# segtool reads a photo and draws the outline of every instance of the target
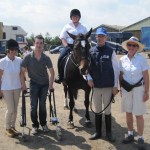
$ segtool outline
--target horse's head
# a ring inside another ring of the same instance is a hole
[[[73,47],[73,52],[74,58],[76,62],[76,63],[79,67],[80,71],[82,75],[86,75],[88,73],[89,63],[90,62],[89,51],[90,47],[91,47],[89,42],[88,39],[90,36],[92,31],[92,27],[89,32],[88,32],[84,35],[82,34],[74,35],[68,32],[67,32],[70,37],[74,40]]]

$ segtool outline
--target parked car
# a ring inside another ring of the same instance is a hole
[[[122,48],[121,44],[109,41],[106,41],[106,45],[110,46],[116,53],[117,54],[125,54],[128,52]],[[92,47],[96,46],[97,43],[95,41],[91,41],[91,45]]]
[[[53,54],[55,54],[60,53],[63,48],[63,46],[61,45],[54,48],[55,49],[50,49],[50,53]]]
[[[126,50],[122,48],[121,44],[115,42],[107,41],[106,40],[106,45],[110,46],[116,53],[117,54],[127,54],[127,51]]]
[[[0,59],[6,56],[6,44],[7,40],[3,39],[1,39],[0,42]]]
[[[50,50],[55,48],[59,45],[51,45],[50,48]]]

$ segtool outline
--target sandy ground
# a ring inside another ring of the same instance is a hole
[[[102,139],[99,139],[94,141],[90,141],[89,138],[95,131],[94,124],[94,114],[90,111],[91,120],[93,124],[93,128],[86,128],[84,125],[85,118],[84,115],[85,112],[84,103],[83,91],[79,91],[78,99],[76,103],[78,109],[78,113],[74,113],[74,119],[75,129],[68,129],[67,124],[69,112],[68,110],[64,110],[63,107],[64,95],[62,85],[55,84],[55,95],[57,110],[57,114],[59,121],[59,125],[62,129],[62,141],[58,141],[56,135],[56,127],[50,123],[49,110],[49,102],[47,98],[47,124],[50,129],[50,133],[43,133],[41,129],[39,134],[35,136],[29,134],[29,130],[26,128],[24,128],[26,140],[26,142],[23,142],[21,137],[15,138],[10,138],[5,135],[5,126],[4,128],[5,116],[6,106],[4,100],[0,100],[0,150],[30,150],[34,149],[43,150],[70,150],[68,149],[77,150],[128,150],[136,150],[137,146],[136,141],[132,144],[127,145],[123,145],[121,142],[127,132],[126,124],[125,119],[125,114],[120,113],[120,97],[119,93],[115,98],[115,103],[112,104],[112,128],[113,134],[116,138],[116,143],[110,143],[105,140],[105,130],[104,115],[103,118],[103,127],[102,131],[103,135]],[[150,122],[149,124],[150,118],[150,99],[147,103],[147,113],[144,117],[145,121],[145,131],[144,129],[145,146],[147,150],[150,150]],[[27,116],[27,127],[31,128],[30,111],[30,103],[29,98],[26,98]],[[20,125],[20,120],[21,96],[18,108],[18,114],[16,123],[16,127],[21,133],[24,129]],[[52,60],[57,74],[56,65],[58,54],[51,54],[50,56]],[[134,125],[135,131],[136,129],[135,117],[134,120]],[[150,65],[150,61],[148,58],[149,63]],[[119,58],[121,56],[118,56],[118,60]],[[135,135],[137,135],[136,130]],[[46,53],[49,55],[49,52]]]

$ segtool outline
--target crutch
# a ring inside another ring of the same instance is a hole
[[[21,117],[20,126],[24,128],[21,128],[23,129],[22,132],[21,137],[24,141],[25,140],[24,127],[26,126],[26,108],[25,95],[27,92],[28,91],[22,91],[22,102],[21,113]]]
[[[28,91],[24,90],[23,92],[22,90],[22,100],[21,115],[20,125],[22,128],[21,138],[25,143],[26,140],[24,130],[24,128],[25,126],[28,130],[29,128],[29,134],[30,136],[30,131],[31,129],[29,127],[26,127],[26,102],[25,98],[27,97],[31,97],[30,96]],[[27,90],[29,89],[28,87]]]
[[[62,127],[58,126],[59,121],[58,121],[56,109],[55,98],[54,89],[51,89],[49,95],[48,94],[49,99],[50,113],[50,122],[54,125],[56,125],[56,134],[59,141],[62,139],[62,135],[61,128]]]

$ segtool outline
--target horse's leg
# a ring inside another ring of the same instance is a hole
[[[85,115],[86,119],[85,123],[86,127],[91,127],[92,124],[90,120],[89,109],[89,101],[90,89],[87,90],[86,88],[85,93],[85,99],[84,103],[86,110],[86,111]]]
[[[68,102],[67,94],[68,90],[66,85],[64,85],[64,92],[65,96],[64,103],[64,109],[69,109]]]
[[[68,92],[70,101],[69,102],[70,111],[68,124],[69,128],[73,129],[74,127],[73,118],[73,114],[74,102],[74,98],[72,90],[68,87]]]
[[[76,108],[76,103],[78,92],[77,90],[74,90],[73,94],[74,96],[74,108],[73,108],[75,113],[78,113],[77,106]]]

